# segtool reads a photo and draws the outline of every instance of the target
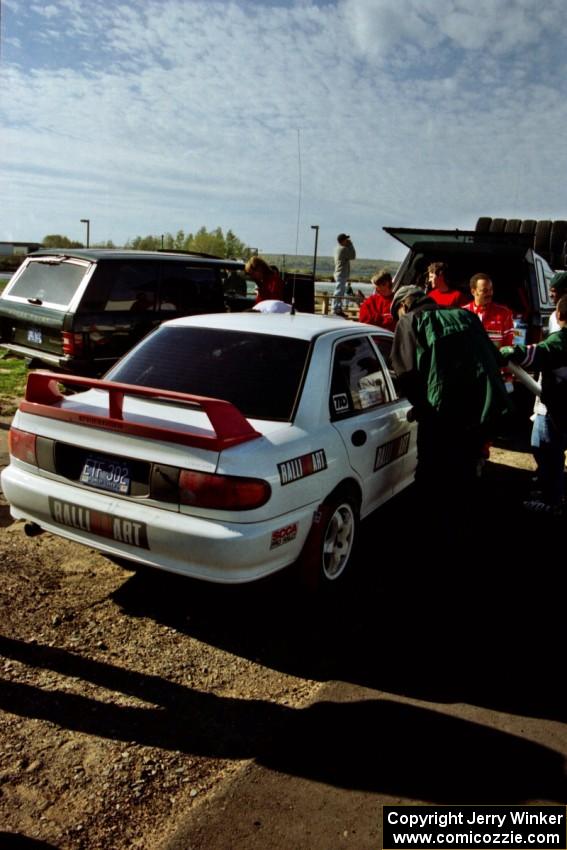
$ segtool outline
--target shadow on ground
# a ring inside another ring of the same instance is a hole
[[[563,756],[530,740],[443,713],[443,705],[454,701],[565,722],[563,630],[564,561],[545,557],[553,549],[554,525],[520,516],[518,497],[529,484],[529,472],[488,467],[485,484],[465,511],[454,493],[448,504],[417,504],[416,492],[408,492],[364,523],[358,577],[337,596],[320,601],[302,597],[287,574],[253,587],[227,588],[209,586],[150,571],[134,574],[115,595],[115,601],[131,616],[148,617],[228,651],[303,677],[356,684],[375,689],[363,697],[355,693],[345,701],[322,701],[297,710],[266,701],[224,697],[82,657],[72,652],[1,638],[0,651],[4,656],[79,678],[150,703],[150,707],[121,706],[59,690],[44,691],[22,683],[1,683],[0,707],[23,716],[39,718],[90,734],[212,757],[252,758],[274,770],[342,787],[446,803],[482,800],[501,803],[530,799],[565,800],[566,788]],[[436,709],[395,700],[397,695],[437,703]]]

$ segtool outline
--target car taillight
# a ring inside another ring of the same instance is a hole
[[[36,441],[36,435],[12,427],[9,432],[8,438],[9,452],[12,456],[27,463],[37,466]]]
[[[199,507],[226,510],[248,510],[260,507],[267,502],[271,494],[271,488],[268,482],[258,479],[205,473],[192,470],[181,470],[179,481],[179,499],[181,504]]]
[[[62,346],[64,354],[74,356],[82,354],[84,349],[84,339],[83,334],[63,331],[62,334]]]

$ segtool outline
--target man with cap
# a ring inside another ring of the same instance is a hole
[[[337,245],[335,249],[334,256],[335,265],[334,274],[335,283],[334,298],[332,307],[334,315],[345,315],[343,308],[343,303],[342,299],[345,294],[345,290],[350,276],[350,260],[356,259],[356,252],[349,235],[344,233],[340,233],[337,238]]]
[[[498,353],[478,319],[473,313],[457,308],[444,308],[437,304],[418,286],[402,286],[395,292],[392,304],[392,313],[397,322],[391,358],[401,394],[406,396],[413,406],[413,416],[418,422],[416,483],[427,491],[424,496],[442,492],[445,500],[473,494],[471,488],[477,476],[477,468],[483,445],[502,416],[510,412],[510,403],[500,374]]]
[[[554,306],[556,308],[557,303],[561,297],[567,293],[567,271],[559,271],[554,274],[549,284],[549,291],[550,299]],[[550,333],[558,331],[560,327],[557,317],[556,309],[554,310],[549,319],[548,329]]]

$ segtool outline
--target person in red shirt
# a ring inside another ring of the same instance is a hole
[[[465,305],[465,309],[469,310],[478,316],[489,336],[497,348],[514,345],[514,333],[513,314],[511,310],[505,306],[494,303],[493,298],[493,284],[489,276],[484,273],[477,273],[470,279],[470,289],[474,300]]]
[[[427,270],[429,287],[428,296],[440,306],[449,308],[462,307],[467,303],[468,297],[459,290],[452,288],[447,279],[448,271],[448,265],[442,262],[434,262],[429,265]]]
[[[284,284],[277,269],[269,265],[265,260],[258,256],[254,256],[248,260],[245,266],[245,273],[257,284],[257,294],[255,303],[257,304],[265,300],[274,300],[283,301],[284,289]]]
[[[396,324],[391,312],[391,306],[393,298],[392,283],[392,277],[390,273],[387,269],[382,269],[372,277],[371,282],[374,284],[375,292],[364,300],[360,306],[359,317],[360,322],[367,323],[393,331]]]

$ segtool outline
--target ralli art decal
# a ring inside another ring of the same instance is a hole
[[[118,517],[107,513],[78,506],[56,498],[48,497],[51,516],[56,523],[81,530],[116,541],[140,548],[149,549],[146,524]]]
[[[409,450],[410,438],[409,432],[377,448],[374,465],[374,471],[378,470],[406,454]]]
[[[286,485],[321,471],[327,468],[325,450],[321,449],[296,458],[288,460],[282,463],[278,464],[278,469],[282,486]]]

